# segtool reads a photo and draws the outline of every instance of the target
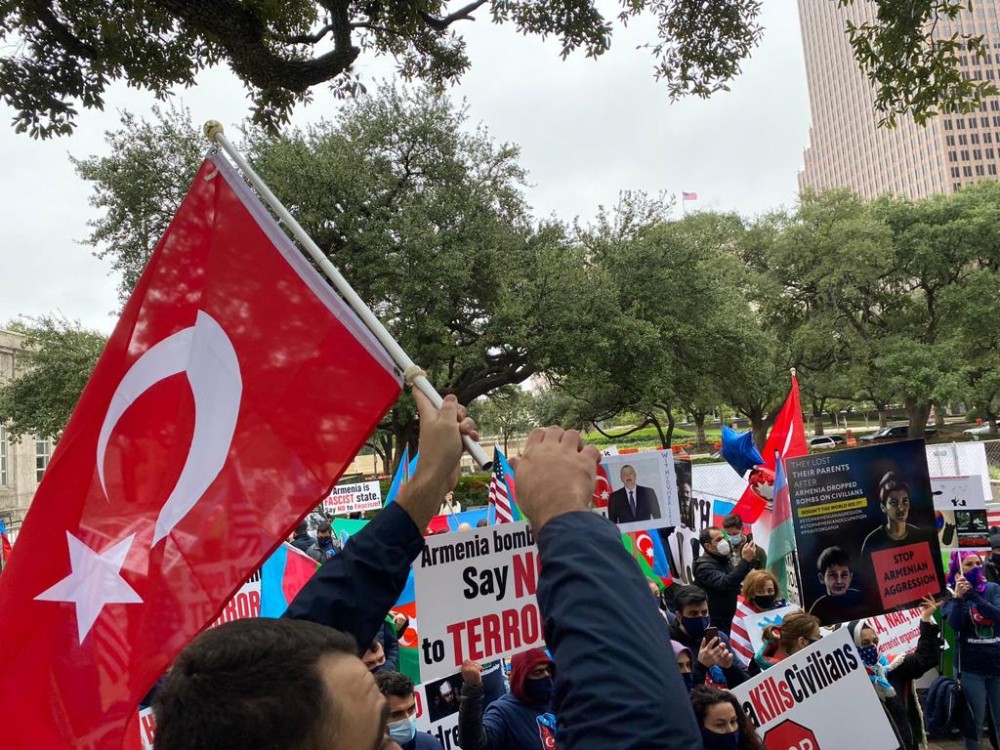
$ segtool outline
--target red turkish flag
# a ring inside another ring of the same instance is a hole
[[[0,583],[0,642],[6,645],[0,679],[0,703],[7,711],[2,744],[12,748],[121,748],[126,722],[136,716],[137,703],[187,642],[213,619],[246,578],[285,537],[294,524],[325,497],[400,392],[400,378],[384,351],[281,231],[226,160],[217,156],[205,160],[178,212],[154,252],[58,444]]]
[[[607,473],[603,465],[598,463],[595,482],[595,488],[593,493],[592,504],[594,508],[604,508],[608,506],[611,493],[611,488]]]

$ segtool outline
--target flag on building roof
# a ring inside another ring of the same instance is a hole
[[[489,505],[493,524],[508,523],[521,520],[521,515],[517,506],[513,471],[497,444],[494,448],[493,470],[489,487],[488,496]]]
[[[221,612],[234,593],[299,521],[326,496],[400,393],[402,383],[389,357],[347,305],[299,252],[224,156],[207,157],[138,282],[54,452],[0,582],[0,642],[18,646],[5,651],[0,706],[19,706],[17,720],[3,726],[4,747],[119,749],[137,705],[185,645]]]

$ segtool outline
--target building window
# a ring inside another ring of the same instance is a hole
[[[991,164],[987,165],[987,170],[990,175],[996,176],[997,174],[997,168],[995,164]]]
[[[953,192],[958,192],[961,186],[961,183],[953,183]]]
[[[964,130],[965,128],[965,122],[964,118],[958,118],[956,122],[956,129],[960,130]]]
[[[970,157],[969,155],[969,151],[967,150],[962,150],[960,153],[961,159],[964,161],[968,161]]]
[[[976,165],[975,169],[977,176],[984,176],[984,166],[982,165]]]
[[[977,134],[972,134],[970,138],[972,144],[978,144],[979,142],[979,135]]]
[[[951,168],[951,176],[954,178],[959,178],[960,176],[960,168],[956,166]]]
[[[1000,111],[1000,100],[992,99],[990,102],[990,107],[991,111]]]
[[[36,434],[35,439],[36,471],[36,482],[41,482],[45,471],[48,465],[51,454],[51,439],[47,437]]]
[[[949,118],[950,119],[945,119],[944,124],[944,129],[947,130],[952,130],[953,128],[953,121]]]
[[[972,175],[972,167],[970,166],[964,166],[962,167],[963,175],[966,177],[971,177]]]
[[[958,143],[961,145],[966,145],[968,142],[968,136],[967,136],[963,134],[958,136]]]
[[[0,425],[0,487],[8,485],[8,444],[6,430],[5,426]]]
[[[950,146],[954,146],[955,144],[955,138],[953,135],[950,135],[946,136],[946,145]]]
[[[985,154],[987,159],[991,159],[995,158],[995,153],[993,148],[988,148],[985,150]]]
[[[992,134],[991,132],[987,132],[983,134],[983,142],[988,144],[992,142]]]
[[[974,149],[973,152],[973,158],[977,160],[981,160],[982,158],[982,150],[980,149]]]

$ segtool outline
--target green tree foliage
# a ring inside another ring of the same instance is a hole
[[[37,434],[57,437],[63,430],[106,343],[106,338],[100,333],[83,328],[79,322],[53,316],[44,316],[36,319],[11,322],[6,328],[25,337],[22,352],[16,359],[16,378],[0,386],[0,422],[4,423],[15,440],[24,435]]]
[[[251,130],[244,146],[258,172],[442,392],[455,394],[463,404],[540,372],[566,370],[580,347],[595,339],[602,304],[583,262],[583,250],[570,246],[560,226],[534,226],[521,193],[524,176],[515,147],[494,142],[484,130],[468,128],[466,112],[428,89],[406,92],[390,88],[350,104],[337,120],[277,137]],[[148,166],[167,154],[181,154],[174,168],[190,178],[198,163],[192,144],[193,132],[184,113],[173,112],[139,127],[144,136],[134,145],[141,153],[120,148],[122,132],[109,134],[110,155],[78,161],[79,173],[94,184],[93,203],[105,211],[94,223],[89,242],[123,271],[122,295],[126,297],[170,216],[151,197]],[[415,441],[415,414],[407,396],[387,419],[373,447],[389,461],[402,443]],[[181,199],[184,178],[158,184],[164,203],[174,206]]]
[[[530,392],[523,391],[519,386],[509,385],[496,390],[488,396],[470,404],[470,415],[475,419],[481,435],[485,436],[496,437],[502,446],[505,455],[509,455],[509,442],[511,438],[524,435],[540,424],[535,420],[534,397]]]
[[[83,0],[13,0],[0,6],[0,99],[16,111],[15,128],[36,138],[71,133],[79,108],[103,108],[107,85],[118,79],[163,98],[179,86],[192,86],[200,70],[225,63],[246,86],[253,101],[255,123],[273,128],[286,123],[295,103],[309,99],[315,87],[327,83],[341,97],[363,88],[352,67],[362,54],[392,56],[402,77],[439,85],[457,80],[470,65],[465,41],[457,30],[459,22],[473,20],[476,11],[520,32],[559,39],[563,58],[577,50],[595,58],[609,50],[615,27],[645,16],[656,21],[656,37],[648,41],[655,77],[665,80],[671,98],[692,94],[705,97],[728,86],[761,38],[760,0],[725,0],[713,3],[693,3],[680,0],[624,0],[616,18],[608,19],[592,0],[474,0],[459,7],[437,0],[411,0],[389,3],[378,0],[141,0],[134,2]],[[983,52],[980,40],[961,35],[945,38],[933,34],[936,19],[952,17],[967,5],[957,0],[919,0],[905,4],[876,0],[877,20],[849,29],[859,63],[877,86],[879,108],[890,122],[895,115],[911,112],[922,120],[942,107],[976,105],[991,84],[963,80],[957,66],[959,51]]]

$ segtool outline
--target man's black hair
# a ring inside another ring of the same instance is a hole
[[[723,528],[729,528],[738,527],[742,530],[745,525],[741,516],[737,514],[728,514],[723,520]]]
[[[708,601],[707,595],[703,589],[695,585],[687,585],[679,587],[674,597],[674,600],[677,612],[681,612],[688,606],[695,605],[699,605]]]
[[[822,551],[817,560],[817,570],[822,576],[832,566],[836,565],[846,567],[852,569],[849,555],[841,548],[837,546],[831,546]]]
[[[308,522],[304,521],[300,522],[296,528],[296,536],[302,536],[308,534]]]
[[[402,698],[406,698],[413,694],[414,690],[414,685],[411,679],[407,676],[399,672],[389,671],[382,671],[374,675],[379,691],[384,695],[389,695]]]
[[[352,636],[312,622],[286,619],[255,618],[234,621],[206,631],[181,651],[154,702],[157,750],[246,750],[254,747],[281,750],[310,750],[323,742],[323,727],[331,721],[331,699],[318,668],[319,659],[326,654],[340,653],[355,656],[358,650]]]
[[[717,531],[722,533],[722,530],[715,526],[711,526],[702,530],[699,534],[699,541],[702,546],[703,547],[712,542],[711,531]]]
[[[321,533],[332,532],[332,525],[328,522],[322,522],[317,527],[317,533]]]

